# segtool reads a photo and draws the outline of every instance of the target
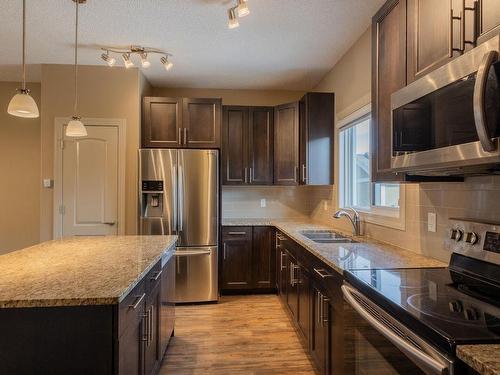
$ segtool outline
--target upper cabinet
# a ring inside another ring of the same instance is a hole
[[[391,141],[391,94],[406,85],[406,0],[391,0],[386,3],[372,19],[372,54],[373,58],[372,65],[372,181],[397,181],[404,177],[400,174],[396,175],[391,172],[391,152],[392,148]]]
[[[329,185],[334,184],[334,93],[308,93],[299,101],[299,123],[300,143],[299,178],[300,184],[317,185]]]
[[[299,117],[299,106],[297,102],[280,105],[275,108],[274,133],[274,183],[277,185],[297,185],[299,182]]]
[[[153,147],[164,148],[220,148],[221,111],[221,99],[166,98],[162,97],[144,97],[143,102],[142,141],[142,147],[149,148]]]
[[[222,158],[222,171],[223,185],[243,185],[247,184],[262,185],[272,184],[273,180],[273,107],[223,106],[223,135]]]

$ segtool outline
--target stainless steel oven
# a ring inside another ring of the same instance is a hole
[[[388,375],[401,374],[405,375],[426,374],[454,375],[455,371],[455,365],[454,361],[421,338],[349,284],[343,284],[342,290],[346,304],[344,308],[344,350],[346,354],[344,360],[344,374],[349,375],[363,374],[368,375]]]
[[[500,64],[499,59],[500,37],[497,36],[396,92],[391,95],[392,123],[392,155],[391,166],[393,170],[419,175],[465,175],[479,173],[500,173]]]

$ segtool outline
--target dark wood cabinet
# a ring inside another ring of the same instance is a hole
[[[299,177],[300,184],[315,185],[329,185],[334,184],[334,119],[335,115],[334,108],[334,93],[321,93],[308,93],[299,101],[299,134],[300,138]]]
[[[196,98],[184,98],[183,103],[184,145],[190,148],[220,148],[221,118],[221,109],[222,103],[221,99],[205,98],[206,99]]]
[[[141,142],[143,148],[220,148],[221,116],[221,99],[179,98],[153,97],[143,97],[143,116],[141,130]]]
[[[248,184],[259,185],[268,185],[273,183],[273,107],[224,106],[223,111],[223,126],[222,171],[224,185],[244,185]]]
[[[118,349],[119,353],[118,355],[119,361],[118,366],[120,375],[136,375],[144,373],[143,364],[143,340],[144,334],[142,320],[141,322],[130,327],[120,338],[118,342]]]
[[[288,252],[288,258],[287,256],[288,264],[288,270],[286,292],[286,302],[289,310],[295,321],[297,321],[298,315],[298,282],[297,275],[300,268],[296,259]]]
[[[329,328],[330,314],[330,307],[329,300],[318,287],[314,285],[312,289],[312,298],[313,304],[312,308],[313,314],[311,321],[311,356],[318,370],[318,374],[330,374],[330,349],[329,345],[330,332]]]
[[[224,227],[222,230],[222,242],[223,246],[222,253],[222,285],[221,289],[248,289],[252,287],[252,227]]]
[[[391,139],[391,94],[406,85],[406,0],[390,0],[379,10],[372,20],[372,130],[371,134],[372,138],[372,181],[399,181],[404,178],[404,174],[395,174],[391,172],[391,154],[392,150]]]
[[[309,346],[311,327],[311,281],[309,273],[306,267],[300,265],[297,273],[298,293],[298,311],[297,324],[307,344],[306,346]]]
[[[496,35],[500,32],[500,2],[497,0],[466,0],[466,7],[474,9],[474,6],[476,2],[476,13],[477,17],[476,19],[478,43],[483,42]],[[474,20],[471,21],[470,23],[474,24]],[[474,13],[470,16],[473,17]]]
[[[252,255],[253,287],[256,289],[270,289],[274,288],[275,272],[275,259],[273,243],[274,237],[274,231],[272,227],[253,227]]]
[[[155,374],[158,370],[162,355],[160,354],[159,337],[159,322],[161,302],[160,297],[160,285],[158,282],[155,287],[150,291],[146,305],[145,316],[144,351],[144,374],[147,375]]]
[[[274,184],[279,185],[297,185],[299,182],[298,174],[299,164],[299,107],[297,102],[276,106],[275,108],[274,127]]]
[[[169,148],[182,146],[182,98],[152,97],[145,97],[143,100],[142,141],[142,147],[147,147]]]

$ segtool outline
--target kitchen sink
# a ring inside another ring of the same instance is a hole
[[[315,242],[320,243],[354,243],[357,242],[348,237],[346,237],[334,231],[328,230],[304,230],[299,232],[305,237]]]

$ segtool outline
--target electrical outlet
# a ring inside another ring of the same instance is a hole
[[[260,206],[261,208],[265,208],[266,206],[266,200],[267,199],[264,198],[260,199]]]
[[[51,179],[43,179],[43,187],[46,188],[52,188],[53,186],[53,180]]]
[[[428,231],[431,232],[436,232],[436,213],[430,212],[428,214]]]

